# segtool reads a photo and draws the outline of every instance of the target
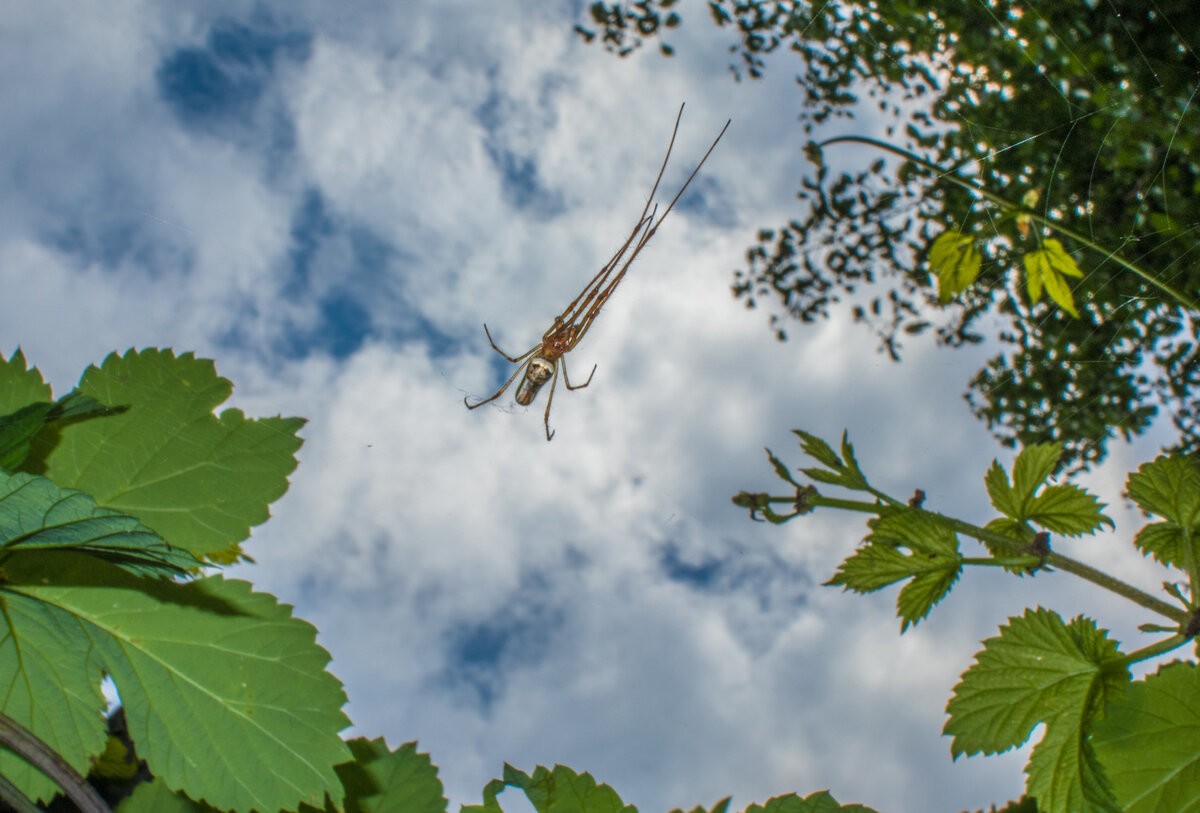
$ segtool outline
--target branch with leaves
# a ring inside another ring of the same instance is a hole
[[[1180,574],[1180,581],[1163,584],[1166,600],[1052,549],[1051,536],[1082,537],[1114,525],[1097,498],[1074,484],[1051,482],[1063,450],[1056,443],[1030,446],[1017,455],[1011,474],[995,461],[982,479],[997,516],[980,525],[925,509],[922,491],[905,502],[870,484],[844,435],[839,452],[815,435],[796,430],[803,451],[820,465],[799,469],[812,483],[800,483],[781,460],[768,449],[770,463],[792,494],[742,493],[732,499],[756,518],[782,525],[822,507],[868,514],[869,533],[862,544],[842,562],[828,584],[865,595],[902,582],[896,605],[902,633],[919,622],[949,593],[967,567],[998,567],[1019,576],[1060,570],[1106,589],[1161,617],[1140,627],[1146,633],[1166,636],[1124,655],[1094,620],[1081,616],[1068,622],[1052,610],[1034,607],[1013,618],[988,640],[954,690],[944,731],[953,737],[952,754],[995,754],[1023,744],[1040,723],[1047,729],[1027,763],[1028,792],[1043,813],[1069,813],[1080,810],[1177,810],[1173,803],[1200,788],[1200,762],[1184,743],[1200,723],[1200,708],[1190,701],[1200,690],[1200,671],[1194,661],[1170,663],[1140,681],[1131,681],[1129,666],[1168,654],[1192,642],[1200,628],[1200,463],[1186,456],[1164,456],[1140,467],[1127,478],[1127,493],[1153,520],[1132,537],[1134,546]],[[814,483],[867,494],[870,500],[827,496]],[[968,556],[960,550],[963,537],[979,541],[982,555]]]

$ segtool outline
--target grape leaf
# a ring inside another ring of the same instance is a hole
[[[341,710],[346,698],[338,681],[324,670],[330,655],[315,643],[315,630],[268,594],[254,594],[246,582],[210,577],[187,584],[135,577],[88,556],[41,551],[10,556],[5,563],[6,581],[0,585],[9,623],[0,658],[1,694],[21,700],[12,716],[77,765],[102,749],[104,741],[103,700],[97,691],[101,670],[112,676],[126,711],[130,734],[143,758],[168,787],[223,809],[293,810],[301,801],[317,804],[340,787],[333,766],[351,757],[338,732],[350,723]],[[31,660],[40,674],[28,673]]]
[[[989,638],[955,688],[947,709],[949,717],[943,732],[953,736],[952,752],[956,758],[961,754],[998,753],[1024,743],[1039,722],[1047,726],[1042,741],[1034,748],[1028,769],[1029,793],[1038,799],[1039,809],[1049,813],[1071,813],[1076,810],[1113,810],[1108,788],[1087,740],[1088,727],[1104,703],[1121,692],[1129,680],[1128,669],[1113,642],[1089,619],[1078,617],[1067,625],[1056,613],[1041,608],[1027,610],[1023,616],[1010,618],[997,637]]]
[[[557,764],[551,770],[538,765],[531,776],[506,763],[502,779],[493,780],[484,788],[483,805],[463,805],[459,813],[496,813],[501,810],[497,797],[507,786],[524,790],[529,801],[539,813],[638,813],[634,806],[625,804],[610,786],[596,783],[589,773],[578,773],[567,767]]]
[[[969,287],[979,275],[982,265],[982,258],[975,246],[972,238],[956,230],[948,230],[939,235],[932,243],[929,252],[930,263],[937,280],[939,301],[944,304]]]
[[[73,391],[56,402],[39,401],[28,404],[7,415],[0,415],[0,469],[14,470],[23,463],[31,450],[32,439],[47,426],[55,423],[118,414],[126,410],[124,406],[109,407],[92,398],[77,391]]]
[[[78,491],[60,488],[47,478],[21,473],[12,475],[0,471],[0,562],[11,553],[38,550],[75,551],[102,559],[136,574],[168,576],[181,575],[198,566],[197,560],[185,551],[169,546],[136,519],[96,505],[90,496]]]
[[[1200,739],[1200,672],[1194,663],[1175,662],[1162,666],[1156,673],[1130,685],[1125,693],[1107,705],[1104,716],[1095,726],[1094,745],[1112,783],[1116,797],[1127,813],[1153,813],[1170,810],[1174,813],[1197,813],[1200,809],[1200,753],[1196,746]]]
[[[1127,479],[1127,488],[1129,495],[1145,513],[1162,517],[1165,521],[1146,525],[1136,535],[1135,542],[1144,553],[1150,554],[1165,565],[1186,568],[1190,566],[1184,553],[1190,553],[1191,564],[1200,562],[1200,478],[1200,465],[1185,456],[1160,457],[1143,465]]]
[[[731,798],[727,797],[717,802],[710,810],[700,805],[698,805],[687,813],[727,813]],[[675,808],[669,813],[685,813],[681,808]]]
[[[108,404],[131,404],[128,412],[99,421],[89,421],[64,428],[57,447],[43,446],[47,475],[60,484],[90,493],[99,504],[136,516],[172,544],[211,561],[231,562],[240,556],[239,543],[248,537],[250,528],[268,519],[268,504],[284,494],[300,442],[295,434],[304,421],[293,418],[247,419],[240,410],[229,409],[214,417],[211,411],[229,397],[233,385],[217,376],[212,363],[186,354],[177,358],[170,350],[149,350],[109,356],[100,368],[89,367],[78,389]]]

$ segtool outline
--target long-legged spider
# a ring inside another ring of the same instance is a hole
[[[538,344],[518,356],[511,356],[498,347],[484,323],[485,334],[492,348],[510,363],[521,364],[494,394],[471,405],[464,396],[464,403],[468,409],[474,409],[498,399],[522,373],[514,400],[523,407],[531,404],[546,381],[551,382],[544,418],[547,440],[551,440],[554,434],[549,425],[549,416],[560,367],[567,389],[576,390],[589,386],[596,369],[595,365],[584,384],[571,385],[564,358],[581,340],[640,252],[648,243],[701,168],[730,125],[728,121],[663,213],[656,220],[657,206],[651,207],[671,154],[683,111],[681,105],[664,159],[644,208],[628,238],[617,251],[551,325]]]

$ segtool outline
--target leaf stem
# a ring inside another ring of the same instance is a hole
[[[1171,651],[1184,645],[1191,639],[1180,632],[1170,637],[1127,654],[1122,660],[1126,666],[1153,658]]]

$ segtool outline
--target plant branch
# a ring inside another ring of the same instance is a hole
[[[34,734],[0,711],[0,742],[46,774],[83,813],[111,813],[110,809],[92,786],[68,763]]]
[[[1200,310],[1200,304],[1169,284],[1119,255],[1116,251],[1109,251],[1084,235],[1038,212],[1015,203],[988,189],[942,168],[938,165],[904,149],[876,139],[862,136],[847,135],[832,138],[818,143],[820,147],[841,142],[852,142],[870,145],[904,158],[936,174],[939,179],[944,179],[962,188],[975,193],[1007,210],[1027,216],[1033,221],[1064,235],[1113,261],[1136,275],[1184,308],[1193,311]]]

